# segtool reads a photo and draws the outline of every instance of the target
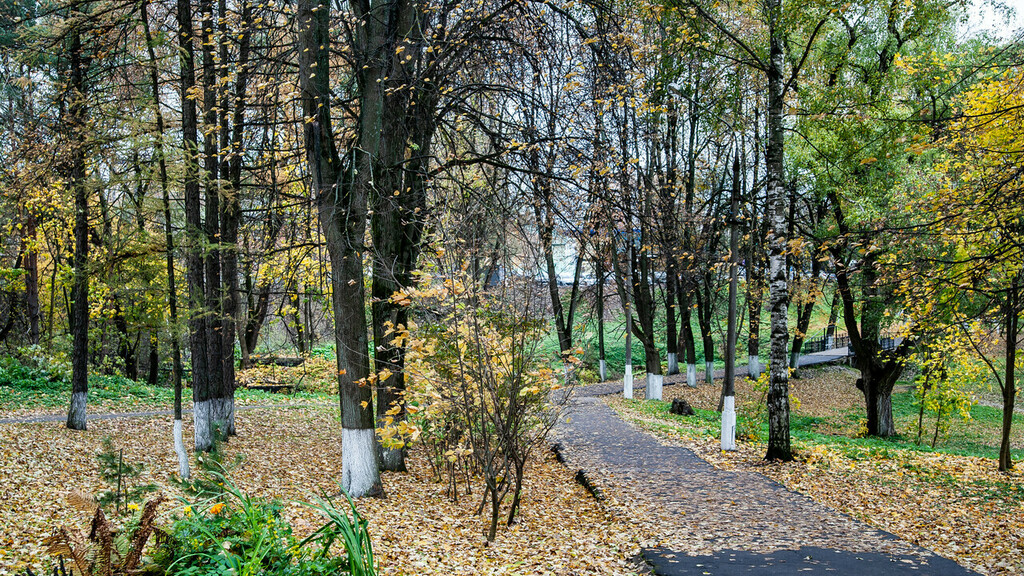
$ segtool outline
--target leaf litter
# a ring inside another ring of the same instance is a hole
[[[573,474],[547,453],[535,460],[526,477],[522,507],[516,524],[499,530],[496,542],[485,545],[483,518],[474,515],[479,496],[460,493],[457,503],[445,497],[445,485],[434,481],[428,463],[413,449],[408,460],[409,473],[383,473],[386,498],[359,499],[356,504],[370,522],[370,532],[384,575],[487,574],[613,575],[636,573],[631,558],[639,552],[639,543],[629,521],[608,511],[573,480]],[[3,442],[0,446],[0,576],[22,574],[27,566],[39,574],[51,564],[42,542],[56,526],[86,526],[90,516],[68,504],[68,497],[76,493],[93,494],[105,488],[99,477],[96,457],[102,438],[110,435],[129,461],[146,465],[139,482],[155,482],[173,500],[181,494],[168,483],[168,475],[178,467],[171,440],[171,418],[162,416],[89,421],[89,431],[73,432],[57,422],[0,425]],[[232,438],[225,448],[226,462],[237,453],[244,454],[243,464],[231,472],[231,479],[252,496],[283,499],[287,504],[284,514],[299,536],[310,532],[319,524],[314,511],[293,502],[324,493],[337,494],[341,468],[341,427],[332,408],[304,407],[239,411],[236,418],[239,436]],[[162,521],[181,511],[180,502],[163,506]],[[186,417],[186,439],[191,435],[190,421]]]

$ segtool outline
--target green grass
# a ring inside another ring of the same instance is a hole
[[[930,445],[934,417],[925,417],[925,433],[919,446],[916,442],[917,410],[911,391],[893,394],[893,412],[899,434],[888,438],[868,437],[836,434],[821,431],[839,429],[857,430],[863,423],[863,408],[850,408],[831,418],[803,415],[796,411],[790,416],[791,437],[796,451],[816,445],[823,445],[840,452],[851,459],[863,459],[887,456],[889,452],[910,451],[925,453],[935,452],[992,459],[998,459],[1002,415],[1000,409],[977,405],[972,408],[970,421],[955,420],[946,435],[940,434],[939,444],[933,449]],[[671,426],[660,426],[703,436],[720,437],[720,416],[719,412],[697,409],[695,418],[674,415],[669,412],[670,403],[658,401],[632,401],[631,406],[646,418],[671,422]],[[741,430],[746,426],[752,426],[758,433],[759,438],[768,438],[767,423],[761,419],[753,423],[741,412],[738,416],[737,428]],[[1020,438],[1024,429],[1024,415],[1016,413],[1013,427],[1015,438]],[[1024,449],[1012,450],[1013,459],[1017,461],[1024,459]]]
[[[60,369],[50,370],[23,365],[13,358],[0,358],[0,410],[22,409],[43,411],[67,407],[70,397],[71,387],[69,375]],[[168,386],[155,386],[131,380],[119,375],[93,375],[89,376],[89,402],[98,404],[103,410],[134,409],[140,408],[169,409],[173,404],[173,389]],[[282,395],[264,391],[238,388],[235,393],[235,400],[244,403],[273,403],[282,401]],[[300,391],[289,395],[289,399],[316,401],[324,398],[323,394]],[[184,393],[186,404],[190,404],[191,391],[186,389]]]

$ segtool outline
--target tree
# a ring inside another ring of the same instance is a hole
[[[999,468],[1002,472],[1013,468],[1010,441],[1017,389],[1016,382],[1020,368],[1021,317],[1024,312],[1024,246],[1021,241],[1024,224],[1024,173],[1021,168],[1023,132],[1021,107],[1024,103],[1024,68],[1012,65],[994,77],[980,81],[961,97],[961,116],[949,126],[945,160],[941,165],[947,180],[935,186],[918,187],[910,205],[929,217],[917,220],[923,234],[912,238],[919,247],[917,265],[906,267],[900,277],[907,284],[903,292],[913,311],[927,311],[926,321],[942,316],[948,325],[958,327],[991,372],[1001,391],[1003,407]]]
[[[687,4],[715,30],[726,36],[739,55],[737,59],[766,76],[768,91],[767,99],[765,156],[769,230],[769,272],[768,276],[771,323],[770,381],[767,397],[769,420],[769,436],[766,460],[792,460],[789,429],[788,379],[788,286],[786,270],[788,219],[788,200],[784,185],[784,155],[785,151],[784,120],[786,95],[793,87],[823,27],[828,20],[828,12],[817,6],[796,6],[777,0],[766,0],[762,7],[761,21],[767,41],[767,55],[763,46],[751,46],[722,22],[726,21],[698,2]],[[790,55],[791,63],[787,75],[786,46],[803,47]]]
[[[70,80],[67,90],[68,108],[68,123],[71,128],[71,138],[68,165],[68,180],[74,191],[75,218],[74,231],[74,282],[72,290],[72,397],[67,420],[67,427],[76,430],[86,430],[86,404],[88,388],[88,343],[90,308],[89,303],[89,204],[90,188],[86,168],[90,140],[89,121],[89,108],[86,98],[90,90],[87,79],[93,59],[93,53],[89,40],[83,40],[82,23],[71,21],[67,40]]]

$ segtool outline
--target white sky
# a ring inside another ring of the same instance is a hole
[[[981,0],[970,0],[973,6],[968,9],[968,22],[962,26],[960,33],[961,37],[972,36],[986,31],[994,34],[1004,39],[1009,39],[1024,26],[1024,0],[1003,0],[996,2]],[[1008,15],[1006,10],[1012,10],[1014,14]],[[1000,7],[994,7],[993,4],[1000,4]]]

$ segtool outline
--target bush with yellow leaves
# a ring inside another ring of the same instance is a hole
[[[469,496],[475,483],[482,483],[483,492],[477,514],[489,509],[486,539],[494,539],[503,501],[511,493],[512,499],[507,512],[507,524],[513,523],[519,506],[526,464],[534,449],[543,444],[568,394],[558,394],[579,364],[578,354],[567,357],[561,370],[551,364],[560,360],[540,358],[537,345],[548,327],[543,319],[532,314],[529,286],[517,286],[512,282],[486,289],[450,257],[442,259],[443,277],[422,273],[417,287],[396,293],[392,301],[411,308],[409,317],[417,319],[404,326],[387,326],[393,345],[406,346],[404,408],[408,418],[400,418],[403,406],[393,405],[379,425],[378,435],[385,448],[401,448],[416,441],[428,452],[438,480],[447,480],[449,496],[457,499],[462,485]],[[376,375],[379,382],[390,375]]]

